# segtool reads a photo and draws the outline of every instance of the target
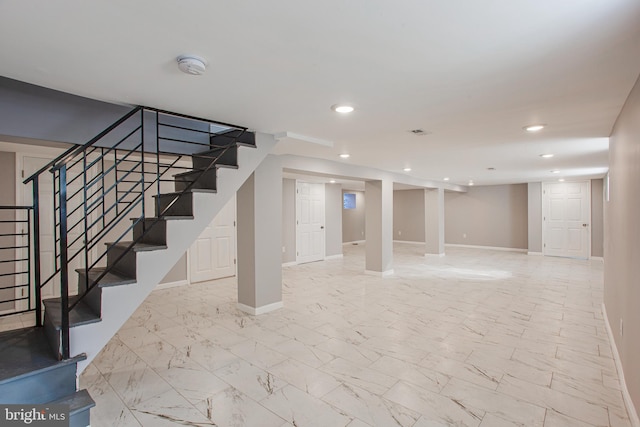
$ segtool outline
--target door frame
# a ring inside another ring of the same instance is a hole
[[[324,260],[326,259],[326,197],[325,184],[320,182],[314,182],[295,179],[295,207],[296,213],[294,218],[295,224],[296,259],[294,264],[299,264],[309,262],[314,262]],[[323,237],[322,254],[320,259],[312,261],[300,261],[299,248],[299,229],[298,231],[299,196],[298,187],[299,183],[314,185],[321,185],[323,189],[323,224],[322,229]]]
[[[547,254],[546,245],[545,209],[546,205],[548,202],[546,191],[547,186],[551,184],[587,183],[587,195],[588,213],[587,218],[588,222],[587,243],[588,253],[586,259],[591,259],[592,239],[592,214],[591,210],[592,206],[591,193],[591,180],[581,180],[577,181],[568,181],[560,183],[556,181],[552,181],[542,182],[541,212],[542,248],[542,256],[552,256]],[[567,257],[574,259],[581,259],[583,258]]]

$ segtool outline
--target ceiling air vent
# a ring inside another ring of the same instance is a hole
[[[417,136],[422,136],[430,134],[431,132],[423,130],[424,129],[411,129],[413,130],[409,130],[409,132]]]

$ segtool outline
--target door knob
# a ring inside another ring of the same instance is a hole
[[[582,226],[584,227],[586,227],[590,224],[586,223],[583,223]]]
[[[320,229],[324,229],[324,226],[321,226]]]

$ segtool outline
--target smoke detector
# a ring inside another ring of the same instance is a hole
[[[177,58],[178,66],[181,71],[187,74],[194,75],[201,75],[205,73],[206,67],[206,61],[204,58],[194,55],[182,55]]]

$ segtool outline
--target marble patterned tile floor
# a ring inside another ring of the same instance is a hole
[[[80,386],[88,388],[97,405],[92,411],[92,427],[176,425],[274,427],[394,426],[417,427],[464,426],[498,427],[507,426],[630,426],[602,315],[603,262],[529,256],[520,253],[449,247],[444,258],[422,256],[422,245],[396,244],[394,248],[394,276],[382,278],[364,274],[364,246],[344,246],[344,258],[283,268],[283,309],[254,318],[236,309],[236,281],[231,279],[154,291],[80,377]]]

